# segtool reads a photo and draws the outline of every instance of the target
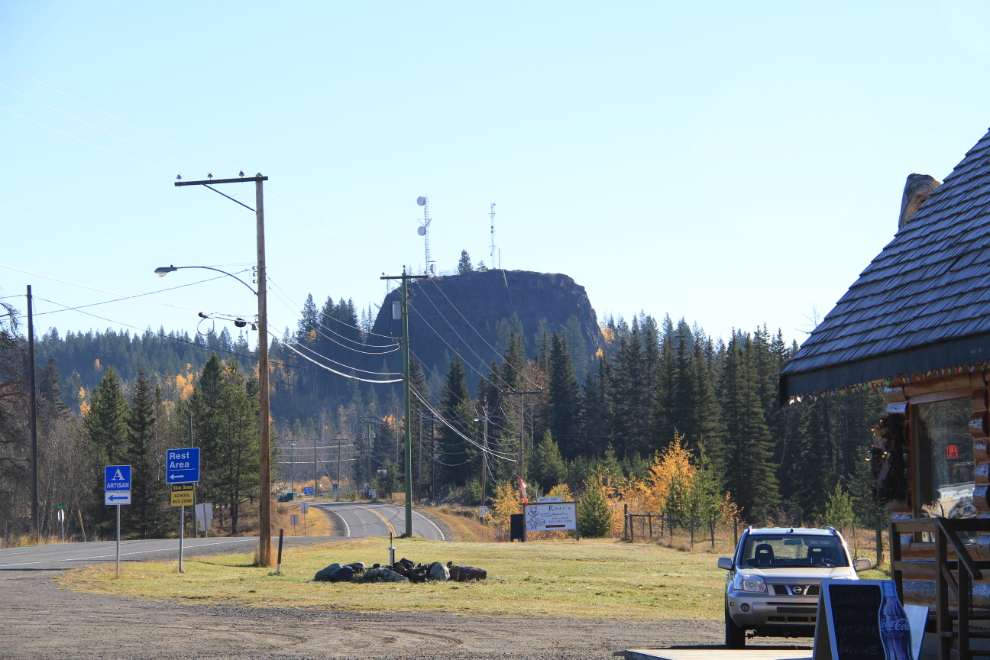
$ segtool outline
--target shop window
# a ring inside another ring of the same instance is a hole
[[[922,517],[975,518],[978,513],[973,502],[974,470],[973,438],[968,426],[972,413],[971,397],[911,406],[915,412],[914,423],[915,448],[917,452],[915,466],[919,513]]]

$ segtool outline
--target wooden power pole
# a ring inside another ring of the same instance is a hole
[[[517,467],[518,469],[518,477],[520,484],[520,490],[522,487],[524,476],[524,425],[523,421],[524,401],[525,394],[539,394],[543,390],[537,390],[533,391],[503,391],[501,395],[508,396],[520,395],[519,432],[519,446]]]
[[[406,528],[403,537],[412,538],[413,534],[412,511],[412,462],[411,439],[411,407],[410,374],[409,328],[408,315],[408,279],[426,279],[428,275],[408,275],[404,266],[402,276],[381,276],[381,280],[401,279],[401,313],[403,336],[402,346],[403,350],[404,427],[404,442],[405,502],[405,520]]]
[[[30,421],[30,464],[31,530],[36,542],[40,544],[39,504],[38,481],[39,470],[38,459],[37,430],[37,410],[35,374],[36,370],[35,361],[33,319],[33,301],[31,285],[27,285],[28,348],[29,353]]]
[[[256,213],[257,250],[258,303],[259,403],[260,412],[259,426],[260,438],[259,447],[260,469],[259,498],[260,510],[259,533],[259,562],[261,566],[271,566],[271,513],[270,412],[269,372],[268,363],[267,293],[265,246],[263,183],[269,177],[258,174],[253,177],[243,177],[232,179],[212,179],[196,181],[176,181],[175,186],[202,185]],[[256,185],[256,209],[252,209],[245,204],[211,187],[218,184],[241,183],[253,181]]]

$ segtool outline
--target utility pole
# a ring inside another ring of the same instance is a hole
[[[264,217],[263,184],[269,178],[258,173],[255,177],[243,177],[232,179],[212,179],[196,181],[176,181],[175,186],[201,185],[255,212],[256,216],[257,248],[258,300],[259,406],[260,410],[259,429],[260,434],[259,451],[259,503],[260,507],[259,534],[259,564],[266,567],[271,565],[271,490],[270,439],[270,401],[268,360],[267,293]],[[256,209],[253,209],[210,186],[218,184],[242,183],[255,181]]]
[[[485,403],[483,412],[484,416],[483,421],[483,432],[484,446],[482,466],[482,478],[481,482],[482,486],[481,506],[485,506],[486,500],[487,462],[489,448],[488,445],[488,410],[487,403]]]
[[[408,300],[408,279],[426,279],[428,275],[408,275],[404,266],[402,276],[380,276],[382,280],[400,279],[402,283],[401,288],[401,312],[403,335],[403,377],[404,399],[404,438],[405,444],[404,453],[405,491],[405,516],[406,530],[402,537],[409,538],[413,537],[412,510],[412,495],[411,424],[410,360],[409,339]]]
[[[522,488],[524,473],[524,424],[523,420],[524,408],[524,397],[528,394],[540,394],[542,390],[534,391],[506,391],[501,394],[508,396],[520,395],[519,432],[519,447],[517,468],[518,470],[518,477],[520,484],[520,489]]]
[[[30,485],[31,497],[31,530],[37,543],[40,543],[40,535],[38,489],[38,472],[39,474],[37,439],[37,411],[35,373],[36,369],[35,362],[33,322],[33,301],[31,285],[27,285],[28,344],[29,359],[30,415],[30,438],[31,442],[30,455],[31,481]]]
[[[435,419],[431,413],[430,426],[431,448],[431,498],[433,502],[433,506],[436,506],[436,499],[435,495],[436,491],[436,473],[435,442],[436,442],[434,425]]]
[[[422,496],[421,492],[422,484],[422,450],[423,412],[421,408],[419,411],[419,452],[418,457],[419,461],[416,494],[417,500],[420,500]]]
[[[342,438],[338,437],[338,450],[337,473],[337,489],[336,500],[339,501],[339,495],[341,488],[340,478],[341,458],[341,439]]]
[[[319,486],[318,482],[319,480],[318,454],[317,445],[319,439],[315,437],[313,438],[314,450],[314,485],[313,490],[314,500],[318,500],[319,492]]]

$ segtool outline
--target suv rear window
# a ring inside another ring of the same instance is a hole
[[[832,536],[804,535],[799,534],[761,535],[749,534],[747,538],[740,564],[745,567],[756,568],[819,567],[845,567],[850,565],[838,538]]]

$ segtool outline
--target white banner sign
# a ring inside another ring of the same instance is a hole
[[[562,503],[562,496],[537,496],[537,504],[550,503]]]
[[[549,504],[538,504],[526,505],[526,515],[525,522],[527,531],[576,530],[577,522],[576,503],[551,503]]]

